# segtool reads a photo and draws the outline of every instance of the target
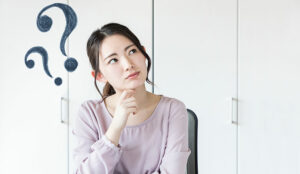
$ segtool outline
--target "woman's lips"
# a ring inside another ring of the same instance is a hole
[[[133,74],[128,77],[128,79],[132,79],[138,76],[139,74],[139,72],[137,72]]]

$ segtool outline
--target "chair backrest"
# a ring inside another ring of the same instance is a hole
[[[198,170],[197,149],[197,144],[198,134],[197,136],[198,129],[197,131],[198,125],[198,121],[197,117],[193,111],[189,109],[187,109],[188,115],[188,135],[189,147],[191,151],[191,153],[188,159],[187,168],[187,174],[198,174]]]

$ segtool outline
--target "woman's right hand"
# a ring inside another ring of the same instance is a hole
[[[113,120],[112,122],[113,122],[115,128],[123,130],[125,127],[129,116],[132,115],[137,112],[137,105],[135,97],[133,97],[133,95],[135,92],[134,90],[130,89],[128,90],[124,90],[121,95],[118,102],[116,104]]]

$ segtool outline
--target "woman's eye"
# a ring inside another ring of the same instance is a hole
[[[134,54],[136,51],[136,49],[132,49],[130,52],[134,51],[133,52]]]
[[[108,62],[110,65],[111,61],[116,60],[118,60],[114,58],[112,59]]]

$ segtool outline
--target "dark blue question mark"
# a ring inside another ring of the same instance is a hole
[[[54,3],[54,4],[47,6],[40,11],[37,18],[37,25],[38,29],[42,32],[46,32],[49,31],[52,25],[52,20],[49,16],[45,15],[42,16],[42,13],[48,9],[53,7],[57,7],[61,9],[64,13],[66,21],[66,26],[60,42],[60,49],[63,55],[67,57],[67,59],[64,64],[65,68],[68,72],[72,72],[77,68],[78,64],[77,60],[75,58],[69,57],[66,55],[65,48],[65,44],[66,40],[69,36],[76,26],[77,22],[77,17],[75,13],[71,7],[65,4],[59,3]],[[43,66],[45,71],[48,76],[52,78],[52,76],[49,71],[48,66],[48,56],[47,52],[44,48],[40,46],[36,46],[27,51],[26,55],[25,56],[25,63],[28,68],[33,68],[34,66],[34,61],[32,60],[27,60],[29,55],[32,53],[37,53],[41,55],[43,60]],[[55,84],[58,86],[62,84],[62,80],[60,77],[56,77],[58,78],[55,78]]]

